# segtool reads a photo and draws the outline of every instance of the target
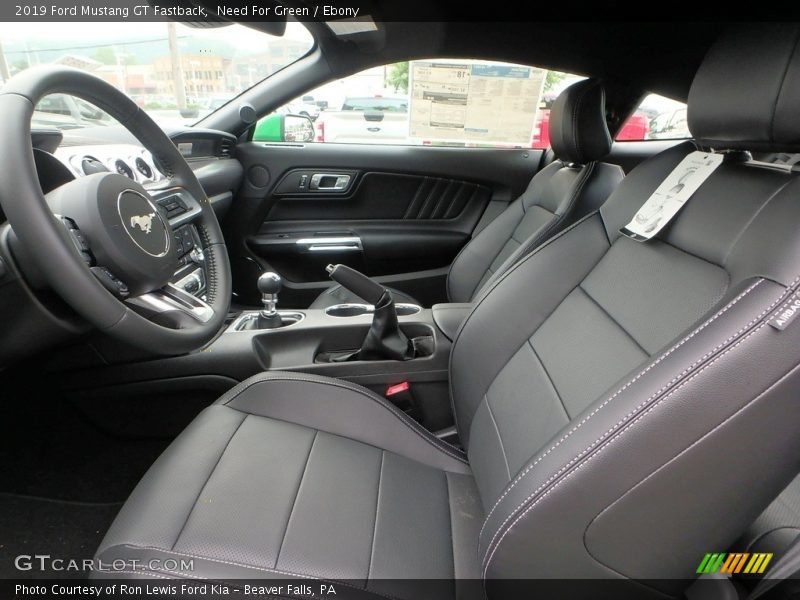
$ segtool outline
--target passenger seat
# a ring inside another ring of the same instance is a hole
[[[466,245],[452,263],[447,282],[449,302],[470,302],[499,277],[529,253],[569,224],[597,209],[617,187],[624,177],[622,169],[618,166],[600,162],[610,151],[612,142],[606,123],[604,87],[597,79],[586,79],[571,85],[559,95],[551,110],[549,130],[552,149],[557,159],[534,176],[523,194]],[[337,284],[324,292],[310,305],[311,309],[322,309],[336,304],[362,301]],[[391,290],[395,301],[420,304],[417,300],[397,290]]]

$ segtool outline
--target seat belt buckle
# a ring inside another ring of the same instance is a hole
[[[411,416],[416,416],[418,408],[411,389],[409,381],[402,381],[402,382],[388,386],[383,395],[396,406]]]

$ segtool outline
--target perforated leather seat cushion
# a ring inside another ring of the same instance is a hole
[[[97,556],[111,560],[153,557],[194,559],[195,570],[210,578],[255,578],[293,574],[340,581],[378,593],[407,597],[394,579],[411,578],[444,580],[443,587],[425,588],[439,597],[454,596],[453,578],[478,578],[477,559],[474,552],[482,511],[474,481],[461,453],[436,439],[393,407],[364,388],[327,378],[274,372],[246,382],[204,411],[162,456],[139,485],[102,544]]]

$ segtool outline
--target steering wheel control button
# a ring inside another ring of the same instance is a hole
[[[113,274],[108,268],[101,266],[90,267],[91,271],[104,287],[116,296],[123,299],[129,297],[129,290],[126,284],[113,275]]]
[[[77,229],[70,230],[70,235],[72,239],[79,251],[83,252],[87,252],[90,250],[88,241],[84,235]]]
[[[164,256],[168,253],[170,246],[170,239],[169,230],[161,215],[153,203],[141,193],[128,188],[119,194],[117,204],[119,215],[124,229],[137,246],[151,256],[158,257]]]
[[[178,195],[164,197],[158,200],[158,205],[162,207],[166,212],[167,218],[171,219],[187,212],[189,209],[184,200]]]
[[[189,257],[191,261],[197,264],[202,264],[205,258],[203,251],[200,249],[195,247],[190,251]]]
[[[61,217],[60,219],[67,230],[73,244],[87,266],[91,266],[94,262],[94,258],[91,252],[88,240],[84,234],[78,229],[76,223],[71,219],[67,217]]]

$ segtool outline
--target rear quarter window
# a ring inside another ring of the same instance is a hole
[[[688,127],[686,104],[655,94],[649,94],[642,101],[635,111],[626,121],[620,129],[615,139],[619,141],[635,141],[665,139],[687,139],[692,137]]]

